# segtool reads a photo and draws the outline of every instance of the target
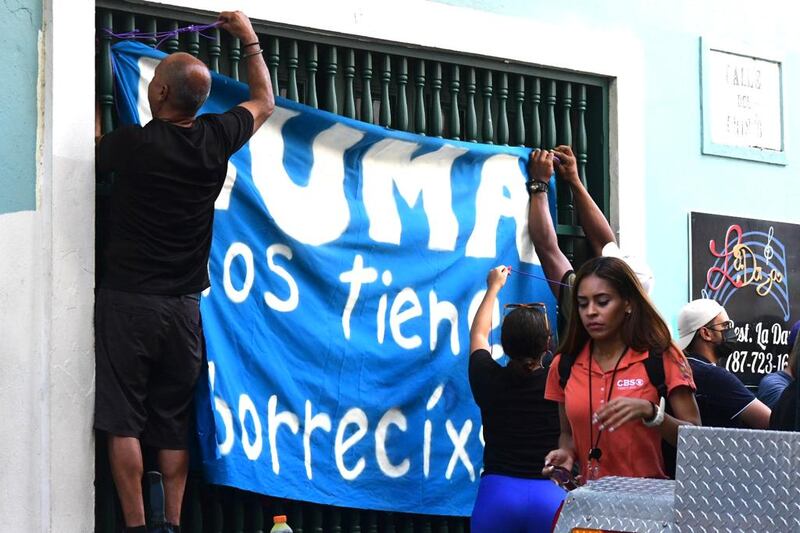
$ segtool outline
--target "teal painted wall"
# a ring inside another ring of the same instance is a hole
[[[17,211],[34,210],[36,206],[36,140],[37,118],[38,39],[42,18],[42,0],[3,0],[0,4],[0,48],[4,54],[3,73],[0,77],[0,124],[2,128],[2,140],[0,144],[0,161],[2,165],[0,172],[0,214]]]
[[[525,0],[438,0],[442,3],[510,16],[550,21],[564,30],[565,38],[580,41],[580,35],[573,32],[574,23],[611,32],[623,30],[639,39],[645,62],[645,167],[647,259],[655,273],[656,281],[653,297],[662,312],[675,329],[677,313],[689,297],[688,265],[688,212],[698,211],[796,223],[800,223],[800,114],[793,112],[793,88],[800,87],[800,42],[797,38],[798,6],[793,0],[767,0],[757,3],[740,0],[680,0],[664,1],[620,0],[574,0],[566,4]],[[699,40],[701,36],[757,46],[767,46],[783,56],[786,146],[788,165],[782,166],[704,155],[700,152],[702,136]],[[530,41],[535,47],[535,34]]]

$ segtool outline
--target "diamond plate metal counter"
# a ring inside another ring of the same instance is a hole
[[[618,531],[652,533],[669,531],[673,523],[674,481],[638,478],[606,477],[568,493],[554,533],[569,533],[573,527],[585,527]]]
[[[675,495],[675,530],[682,533],[734,531],[743,532],[800,533],[800,433],[693,427],[680,428]]]

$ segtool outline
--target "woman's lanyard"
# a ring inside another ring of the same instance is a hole
[[[602,456],[602,451],[599,447],[599,443],[603,430],[599,430],[595,439],[593,436],[593,411],[592,404],[593,400],[592,387],[592,372],[591,367],[593,346],[590,346],[588,371],[589,375],[589,409],[590,443],[592,446],[588,454],[588,463],[587,472],[590,474],[589,479],[597,479],[599,472],[599,462]],[[614,366],[607,396],[606,403],[607,405],[610,401],[613,390],[617,370],[622,359],[629,347],[625,346]]]

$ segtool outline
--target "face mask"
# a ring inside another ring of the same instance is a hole
[[[722,359],[731,354],[734,350],[737,337],[733,328],[731,328],[722,332],[722,342],[714,345],[714,351],[717,358]]]

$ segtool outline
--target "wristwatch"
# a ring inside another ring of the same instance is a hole
[[[540,193],[545,193],[549,191],[549,186],[548,182],[541,181],[533,179],[531,179],[526,182],[526,185],[529,195]]]
[[[655,415],[651,420],[642,420],[643,424],[648,427],[655,427],[659,426],[663,423],[665,416],[665,397],[660,397],[659,405],[653,404],[652,405],[654,409]]]

